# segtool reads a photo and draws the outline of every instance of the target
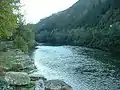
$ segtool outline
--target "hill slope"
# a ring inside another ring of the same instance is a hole
[[[81,45],[89,47],[97,48],[105,50],[118,51],[120,50],[120,37],[119,39],[120,33],[120,0],[80,0],[68,9],[64,11],[56,13],[51,16],[41,20],[37,25],[37,27],[36,40],[39,42],[44,42],[55,43],[64,44]]]

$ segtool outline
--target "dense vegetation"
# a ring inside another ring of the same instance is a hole
[[[20,12],[20,6],[21,8],[20,0],[1,0],[0,3],[0,39],[1,43],[3,41],[14,41],[14,47],[17,48],[21,49],[22,51],[27,52],[29,48],[31,48],[34,44],[34,36],[35,26],[33,24],[29,24],[25,25],[24,24],[22,17],[23,17]]]
[[[14,47],[18,48],[25,52],[26,52],[34,46],[35,42],[34,37],[35,37],[34,35],[35,29],[35,25],[33,24],[26,24],[28,25],[19,24],[18,28],[16,28],[16,31],[11,38],[12,38],[13,41],[14,39]]]
[[[18,12],[19,8],[19,2],[21,1],[17,0],[1,0],[0,3],[0,39],[4,39],[9,38],[12,34],[12,33],[17,26],[17,23],[18,13],[15,14],[15,12]]]
[[[120,52],[120,0],[79,0],[78,2],[68,9],[64,11],[56,13],[51,16],[41,20],[36,26],[37,26],[36,39],[39,42],[57,44],[65,44],[80,45],[94,48],[98,48],[104,50],[109,50],[113,52]]]

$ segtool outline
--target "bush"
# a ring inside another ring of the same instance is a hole
[[[23,52],[28,52],[28,46],[24,39],[20,36],[17,36],[14,40],[14,47],[17,48],[21,49]]]

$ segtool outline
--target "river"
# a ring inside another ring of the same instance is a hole
[[[33,53],[33,57],[35,61],[35,64],[38,70],[38,72],[35,72],[44,75],[47,79],[51,80],[52,79],[60,79],[64,81],[73,87],[73,90],[120,90],[120,58],[115,56],[113,56],[109,53],[102,51],[94,49],[84,48],[86,47],[70,46],[37,46],[37,48]]]

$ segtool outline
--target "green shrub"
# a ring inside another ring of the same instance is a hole
[[[28,52],[28,46],[24,39],[20,36],[17,36],[14,40],[14,47],[17,48],[18,48],[25,52]]]

